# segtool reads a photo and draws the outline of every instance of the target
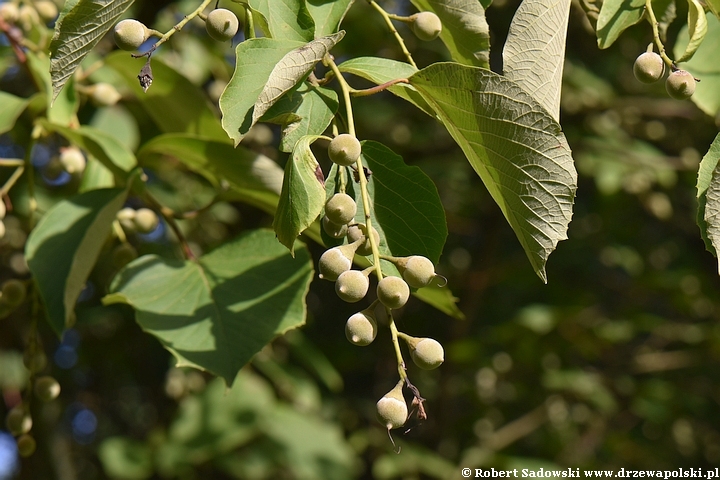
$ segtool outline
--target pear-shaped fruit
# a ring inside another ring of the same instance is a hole
[[[208,14],[206,20],[206,29],[210,37],[217,41],[223,42],[231,40],[235,35],[239,28],[239,22],[237,16],[231,11],[226,9],[218,8]]]
[[[348,134],[340,134],[331,140],[328,149],[328,155],[333,162],[341,166],[350,166],[356,163],[361,153],[361,144],[355,136]]]
[[[86,164],[85,156],[79,148],[72,146],[60,148],[59,160],[65,171],[72,175],[73,174],[79,174],[84,171]]]
[[[339,225],[331,222],[325,215],[322,220],[322,225],[323,229],[330,237],[335,238],[341,238],[347,235],[348,228],[348,224],[343,224]]]
[[[387,307],[393,309],[398,309],[405,305],[409,298],[410,292],[408,284],[401,278],[393,276],[387,276],[378,282],[377,291],[378,300]]]
[[[403,426],[407,420],[408,410],[406,402],[402,394],[403,382],[401,379],[393,389],[383,396],[376,404],[378,420],[389,430]]]
[[[415,364],[422,369],[427,370],[431,370],[440,366],[444,361],[444,350],[441,344],[436,340],[429,338],[417,338],[403,335],[410,349],[411,357]]]
[[[377,324],[372,307],[349,316],[345,328],[346,337],[352,344],[359,346],[366,346],[373,342],[377,334]]]
[[[639,81],[647,84],[656,82],[663,76],[665,69],[665,64],[661,57],[657,53],[651,52],[646,52],[638,56],[633,66],[633,71],[636,78]]]
[[[16,406],[9,411],[6,417],[6,425],[10,433],[16,436],[28,433],[31,430],[33,422],[31,417],[22,406]]]
[[[339,225],[346,224],[355,218],[357,210],[357,205],[354,199],[345,193],[336,193],[328,200],[325,206],[325,214],[329,221]]]
[[[369,288],[369,280],[367,275],[358,270],[349,270],[340,274],[336,280],[335,289],[338,296],[343,300],[349,303],[354,303],[363,299],[366,295]]]
[[[51,376],[42,376],[35,379],[34,390],[36,395],[42,402],[49,402],[57,398],[61,391],[61,387],[57,380]]]
[[[684,70],[677,70],[669,75],[666,81],[666,90],[671,97],[678,100],[684,100],[689,98],[694,94],[696,86],[696,82],[693,76],[688,72]]]
[[[319,278],[334,281],[338,279],[339,275],[346,271],[350,270],[352,264],[352,260],[357,249],[362,242],[359,241],[358,241],[326,250],[320,258],[318,265],[320,271]]]
[[[150,36],[150,32],[144,24],[134,19],[127,19],[121,21],[114,27],[113,36],[115,43],[120,49],[128,51],[136,51]]]
[[[141,208],[136,211],[133,221],[136,231],[142,234],[146,234],[155,230],[159,223],[159,218],[155,212],[147,208]]]
[[[440,19],[435,13],[429,12],[421,12],[410,17],[413,19],[411,26],[414,33],[420,40],[429,41],[436,39],[440,34],[442,30],[442,24]]]
[[[349,227],[347,232],[348,242],[354,242],[361,239],[364,241],[357,250],[357,254],[363,256],[372,255],[371,243],[365,234],[366,228],[364,224],[357,224]],[[379,245],[380,241],[380,237],[378,231],[372,226],[372,234],[376,244]]]

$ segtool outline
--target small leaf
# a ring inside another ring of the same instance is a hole
[[[28,265],[42,297],[50,324],[57,334],[61,335],[64,329],[71,327],[75,320],[74,311],[76,302],[111,230],[111,226],[116,214],[124,203],[127,196],[127,189],[99,189],[83,193],[59,202],[46,213],[29,236],[25,249],[25,253]]]
[[[280,97],[293,88],[309,74],[315,66],[344,36],[346,32],[342,31],[333,35],[314,40],[287,53],[274,67],[254,106],[252,120],[253,125]]]
[[[704,241],[707,250],[717,257],[716,243],[709,238],[707,216],[707,206],[708,201],[707,196],[712,183],[717,181],[717,177],[715,173],[720,162],[720,133],[714,140],[709,149],[700,163],[698,171],[697,188],[698,209],[697,218],[697,223],[701,231],[701,235]],[[718,208],[717,202],[712,213],[715,216],[714,221],[717,227],[719,219],[715,215]],[[714,233],[714,238],[718,238],[716,233]]]
[[[422,11],[431,11],[438,15],[442,23],[443,27],[440,37],[450,52],[452,59],[462,64],[476,66],[484,68],[489,68],[490,37],[488,24],[486,20],[484,8],[478,0],[411,0],[414,5]]]
[[[296,257],[292,258],[286,249],[275,241],[272,230],[256,230],[229,242],[200,258],[197,262],[163,259],[155,255],[143,256],[129,264],[113,281],[110,294],[103,299],[104,304],[127,303],[135,309],[137,321],[144,330],[158,338],[177,359],[177,366],[190,366],[209,371],[224,378],[228,386],[232,384],[240,368],[276,336],[304,324],[306,315],[305,299],[313,274],[312,263],[307,249],[301,246],[296,249]]]
[[[687,61],[693,57],[706,35],[708,28],[708,24],[703,6],[696,0],[688,0],[688,30],[690,38],[684,52],[680,57],[676,59],[676,63]]]
[[[611,46],[625,29],[639,22],[642,18],[645,8],[645,0],[604,0],[598,18],[596,30],[599,48],[605,49]]]
[[[282,40],[290,40],[304,42],[310,41],[314,39],[315,26],[306,6],[304,1],[296,0],[241,0],[241,3],[247,4],[253,9],[260,13],[267,24],[268,36],[275,39]]]
[[[546,281],[545,262],[560,240],[566,239],[577,185],[577,176],[569,147],[559,125],[544,108],[512,81],[487,70],[450,63],[436,63],[420,71],[409,79],[434,109],[445,126],[461,148],[497,203],[519,239],[533,267],[542,280]]]
[[[563,0],[552,2],[529,1],[523,1],[513,17],[508,36],[503,49],[504,75],[515,82],[534,98],[559,122],[560,108],[560,99],[570,5],[571,0]]]
[[[0,134],[2,134],[12,130],[18,117],[20,116],[27,106],[30,100],[15,96],[5,92],[0,91],[0,105],[2,105],[2,109],[0,109]]]
[[[347,12],[353,4],[354,0],[336,0],[332,1],[322,0],[306,0],[307,9],[314,21],[315,27],[315,38],[326,36],[337,32],[339,27]]]
[[[705,210],[703,218],[706,228],[705,233],[707,238],[716,252],[720,249],[720,166],[716,165],[712,173],[711,180],[705,194]],[[720,262],[719,260],[718,270],[720,274]]]
[[[134,0],[112,0],[108,1],[86,0],[78,0],[66,3],[55,24],[55,32],[50,45],[50,71],[52,79],[52,100],[54,101],[67,81],[80,65],[84,58],[113,26],[125,11],[133,4]]]
[[[277,239],[293,253],[296,237],[316,220],[322,211],[325,201],[325,189],[323,184],[318,178],[318,170],[321,174],[320,167],[310,148],[310,144],[320,136],[313,135],[301,138],[296,144],[291,157],[286,165],[281,194],[273,224]]]

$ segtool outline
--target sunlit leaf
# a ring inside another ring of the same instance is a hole
[[[602,49],[607,48],[613,44],[624,30],[640,21],[643,15],[645,7],[645,0],[605,0],[602,5],[598,19],[596,32],[598,41],[598,46]]]
[[[269,37],[281,40],[291,40],[303,42],[312,41],[315,37],[315,27],[304,1],[296,0],[241,0],[241,3],[246,3],[253,9],[260,13],[267,25]]]
[[[315,25],[315,37],[317,38],[329,35],[337,32],[340,25],[347,12],[354,2],[354,0],[336,0],[332,1],[324,0],[306,0],[306,5],[307,9],[314,21]]]
[[[15,96],[5,92],[0,91],[0,105],[2,105],[2,109],[0,111],[0,134],[10,131],[14,126],[17,119],[25,109],[29,101],[29,100]]]
[[[683,54],[674,61],[679,63],[691,59],[703,41],[708,29],[708,24],[703,6],[696,0],[688,0],[688,30],[690,39]]]

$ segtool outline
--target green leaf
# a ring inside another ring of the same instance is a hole
[[[720,20],[720,0],[707,0],[706,4],[711,12]]]
[[[570,5],[571,0],[551,1],[528,1],[521,3],[513,18],[503,52],[504,75],[515,82],[536,100],[559,122],[560,108],[560,99]]]
[[[324,0],[306,0],[306,5],[307,9],[314,21],[315,27],[315,38],[326,36],[337,32],[341,23],[347,12],[354,2],[354,0],[336,0],[332,1]]]
[[[484,9],[479,1],[475,0],[410,0],[419,10],[435,12],[441,20],[443,27],[440,37],[450,52],[452,59],[462,64],[476,66],[484,68],[489,68],[490,35]]]
[[[50,324],[58,336],[75,322],[74,310],[76,302],[111,230],[111,226],[116,214],[124,203],[127,196],[127,189],[100,189],[79,194],[68,199],[60,201],[45,214],[29,236],[24,250],[28,265],[42,297]]]
[[[134,0],[115,0],[107,1],[85,0],[67,2],[57,20],[55,26],[55,32],[50,45],[50,70],[52,81],[52,97],[54,101],[67,81],[80,65],[85,57],[114,25],[124,12],[133,4]]]
[[[716,252],[720,249],[720,166],[716,165],[715,169],[713,170],[710,183],[705,193],[704,215],[703,218],[706,228],[704,237],[708,239]],[[720,262],[719,260],[718,270],[720,274]]]
[[[72,143],[88,152],[98,159],[107,168],[120,177],[127,177],[128,173],[137,165],[136,157],[122,144],[114,136],[90,126],[81,126],[74,129],[52,123],[42,118],[36,121],[49,131],[57,132]]]
[[[291,152],[299,138],[308,135],[320,135],[326,130],[338,109],[338,96],[334,90],[323,87],[315,87],[305,82],[299,89],[285,95],[268,110],[261,120],[282,125],[282,134],[279,149],[284,152]]]
[[[241,3],[245,3],[262,15],[267,23],[267,27],[271,38],[282,40],[290,40],[304,42],[312,41],[315,37],[315,26],[306,6],[305,1],[297,0],[242,0]]]
[[[21,98],[5,92],[0,91],[0,105],[2,105],[2,109],[0,111],[0,134],[2,134],[12,130],[18,117],[20,116],[27,106],[30,100]]]
[[[188,133],[216,140],[227,140],[227,136],[223,130],[219,120],[205,93],[181,74],[158,59],[153,58],[152,65],[154,79],[152,87],[145,93],[136,78],[146,59],[133,59],[127,52],[115,52],[105,57],[105,64],[113,68],[122,78],[127,86],[135,95],[140,104],[162,132],[169,133]]]
[[[697,184],[697,194],[698,204],[697,223],[701,231],[701,235],[704,241],[707,250],[717,257],[716,241],[711,240],[708,234],[709,228],[707,218],[707,206],[708,201],[707,196],[712,184],[715,183],[714,190],[717,193],[717,168],[720,161],[720,133],[714,140],[708,151],[703,158],[699,166]],[[711,214],[716,227],[719,220],[716,213],[718,208],[717,200],[714,200],[715,205],[711,207]],[[718,239],[716,229],[713,233],[714,238]]]
[[[137,156],[144,165],[156,159],[163,160],[168,156],[183,163],[192,170],[202,175],[219,189],[221,180],[227,181],[239,199],[274,214],[282,185],[283,171],[275,162],[264,156],[241,146],[234,148],[230,144],[184,134],[164,134],[156,137],[144,144]]]
[[[297,236],[301,233],[316,220],[322,211],[325,203],[325,190],[322,178],[322,170],[310,148],[310,144],[320,136],[313,135],[301,138],[296,144],[291,157],[286,165],[281,193],[273,225],[278,240],[294,254],[294,246]]]
[[[624,30],[640,21],[643,15],[645,7],[645,0],[604,0],[598,18],[596,32],[599,48],[604,49],[610,47],[617,39]]]
[[[696,84],[696,90],[691,99],[697,106],[707,114],[714,117],[720,113],[720,64],[717,60],[717,53],[720,49],[720,22],[710,17],[708,22],[708,29],[704,40],[690,60],[683,65],[683,68],[702,80]],[[674,49],[674,54],[677,58],[686,50],[689,43],[689,36],[687,25],[679,32]],[[712,15],[708,12],[707,16]]]
[[[376,57],[357,57],[344,62],[338,66],[341,72],[344,72],[359,76],[379,85],[394,80],[403,78],[407,79],[419,70],[407,63],[394,60]],[[388,88],[390,92],[412,103],[424,112],[433,117],[435,116],[432,109],[412,85],[401,83],[392,86]]]
[[[115,186],[115,183],[113,173],[94,157],[91,155],[87,160],[87,165],[83,172],[81,182],[78,188],[79,193],[102,188],[111,188]]]
[[[220,98],[219,103],[222,114],[222,126],[236,146],[247,133],[253,124],[253,112],[255,104],[266,84],[276,64],[289,52],[305,44],[294,41],[266,38],[247,39],[236,47],[236,66],[232,77]]]
[[[144,330],[157,337],[176,358],[178,366],[189,366],[209,371],[224,378],[228,385],[232,384],[240,368],[277,335],[304,324],[306,315],[305,299],[313,273],[312,263],[307,249],[299,245],[294,259],[284,247],[276,242],[272,230],[256,230],[229,242],[195,261],[166,260],[152,254],[135,260],[119,273],[111,286],[112,293],[104,298],[104,304],[127,303],[136,309],[136,320]]]
[[[560,240],[566,239],[577,183],[577,176],[569,147],[558,123],[531,97],[514,82],[487,70],[450,63],[437,63],[420,71],[409,79],[434,109],[445,126],[461,148],[497,203],[519,239],[536,273],[546,282],[545,265],[548,257]]]
[[[692,58],[703,41],[706,35],[708,28],[708,24],[703,6],[696,0],[688,0],[688,30],[690,39],[683,54],[675,60],[677,63],[686,61]]]
[[[153,472],[151,449],[148,445],[125,437],[110,437],[103,440],[98,449],[98,456],[106,473],[112,478],[121,478],[127,480],[143,480],[151,477]]]
[[[342,31],[333,35],[314,40],[287,53],[274,67],[254,105],[252,120],[252,125],[284,94],[292,89],[308,75],[319,61],[344,37],[346,32]]]
[[[62,90],[61,94],[53,99],[53,88],[49,70],[50,70],[50,61],[44,53],[35,53],[27,51],[27,64],[33,77],[41,92],[45,94],[47,103],[47,117],[51,122],[62,125],[70,126],[74,126],[78,124],[76,116],[79,105],[78,100],[74,86],[74,80],[70,79],[68,83],[68,87]]]

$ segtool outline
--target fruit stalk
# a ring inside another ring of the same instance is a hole
[[[652,0],[645,0],[645,8],[648,16],[648,20],[651,25],[653,33],[653,37],[658,50],[659,54],[665,63],[666,63],[667,67],[674,71],[674,62],[669,58],[665,52],[665,49],[659,34],[658,23],[653,10],[652,4]]]
[[[146,52],[141,54],[133,54],[134,59],[144,56],[149,58],[155,50],[177,32],[181,30],[188,22],[200,14],[207,6],[211,4],[213,0],[203,0],[200,6],[195,10],[186,16],[166,33],[162,35],[160,39]]]
[[[379,5],[373,0],[368,0],[371,6],[381,14],[389,28],[395,37],[403,53],[409,62],[413,67],[417,67],[401,36],[397,31],[392,22],[389,14]]]

